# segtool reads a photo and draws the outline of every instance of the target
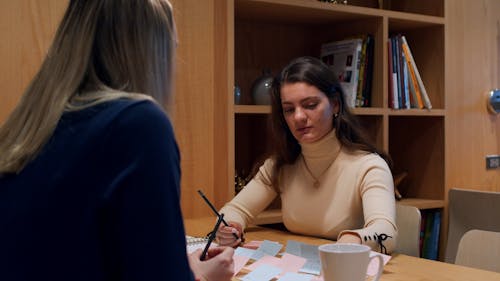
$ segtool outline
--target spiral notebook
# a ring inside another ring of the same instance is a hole
[[[197,237],[186,235],[186,239],[187,251],[189,253],[191,253],[197,250],[198,249],[203,249],[208,241],[208,237]],[[216,246],[216,244],[214,243],[210,244]]]

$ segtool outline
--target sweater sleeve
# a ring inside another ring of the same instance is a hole
[[[103,153],[108,152],[104,161],[109,161],[107,173],[113,175],[102,196],[103,203],[101,214],[101,238],[104,258],[103,262],[109,280],[194,280],[187,258],[184,229],[180,204],[180,158],[172,127],[164,112],[156,105],[149,101],[136,103],[122,111],[109,128],[108,136],[103,143]]]
[[[275,199],[278,194],[271,185],[271,174],[273,163],[272,159],[268,159],[259,169],[258,173],[254,177],[237,195],[220,210],[220,213],[224,213],[226,221],[231,221],[239,223],[245,229],[254,219],[261,212]]]
[[[396,245],[397,233],[397,229],[395,221],[395,205],[393,179],[389,168],[383,159],[378,156],[365,161],[361,170],[359,190],[362,202],[364,219],[364,225],[362,229],[344,230],[339,234],[338,238],[344,234],[349,232],[353,232],[359,235],[363,243],[369,246],[374,250],[386,254],[391,254]]]

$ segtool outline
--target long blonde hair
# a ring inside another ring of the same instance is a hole
[[[39,70],[25,91],[19,103],[0,129],[0,174],[11,173],[19,173],[29,162],[35,158],[52,135],[64,111],[75,111],[107,101],[119,98],[144,99],[153,99],[162,104],[166,103],[171,95],[172,85],[173,59],[176,40],[176,34],[171,5],[167,0],[71,0],[55,36],[53,42]]]

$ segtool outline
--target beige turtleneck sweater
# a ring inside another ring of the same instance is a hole
[[[361,238],[362,242],[376,251],[390,253],[394,250],[397,233],[395,221],[395,205],[393,180],[389,167],[379,155],[362,152],[353,154],[341,148],[334,130],[314,144],[301,144],[302,153],[294,164],[284,166],[281,174],[279,195],[271,186],[271,175],[273,160],[267,159],[256,175],[235,198],[226,204],[221,210],[226,220],[240,223],[244,228],[278,196],[281,196],[283,222],[289,231],[300,234],[321,237],[334,240],[339,238],[344,232],[356,232]],[[314,184],[316,178],[320,185]]]

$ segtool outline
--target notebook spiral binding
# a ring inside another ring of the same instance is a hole
[[[208,237],[195,237],[187,235],[186,236],[187,253],[191,253],[198,249],[203,249],[208,241]]]
[[[186,235],[186,243],[188,246],[193,245],[200,244],[204,244],[208,242],[208,238],[206,237],[197,237]]]

